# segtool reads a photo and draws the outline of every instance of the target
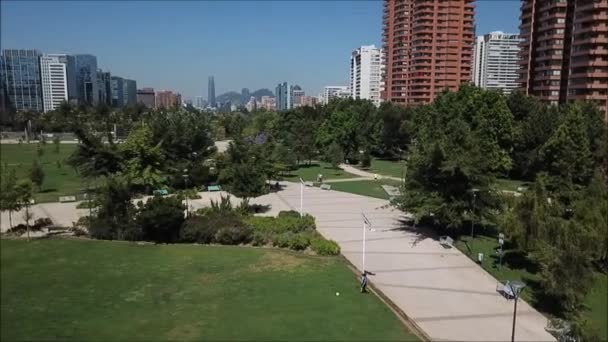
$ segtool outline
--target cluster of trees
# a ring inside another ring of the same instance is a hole
[[[7,211],[9,215],[9,226],[13,228],[12,217],[13,212],[17,212],[24,208],[26,209],[23,214],[24,221],[26,222],[27,231],[29,236],[29,229],[32,216],[29,210],[30,203],[33,197],[33,185],[30,179],[18,179],[14,168],[10,168],[7,166],[3,166],[0,171],[0,211]]]
[[[440,230],[454,229],[451,234],[457,234],[469,228],[471,220],[495,227],[508,235],[515,246],[525,252],[530,260],[540,266],[542,293],[559,304],[558,312],[575,318],[580,311],[582,300],[592,283],[594,269],[607,269],[608,231],[608,185],[606,175],[608,168],[608,130],[600,111],[589,103],[576,103],[559,106],[546,105],[533,98],[517,93],[507,96],[464,85],[458,92],[447,92],[439,96],[433,104],[412,108],[401,127],[405,127],[402,138],[407,142],[407,171],[403,195],[393,202],[400,209],[414,214],[417,220],[430,223]],[[533,187],[518,197],[499,190],[496,185],[498,178],[508,177],[533,182]]]

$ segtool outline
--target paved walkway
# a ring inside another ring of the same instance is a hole
[[[352,174],[362,177],[369,178],[373,179],[376,174],[379,180],[380,179],[388,179],[398,181],[402,181],[402,179],[397,177],[388,176],[384,175],[371,173],[357,168],[351,165],[345,164],[340,164],[339,167],[345,171]]]
[[[362,211],[369,218],[375,231],[367,231],[366,269],[376,274],[369,280],[389,298],[434,340],[483,341],[510,341],[513,307],[513,301],[507,301],[495,291],[497,281],[457,249],[445,249],[435,240],[420,234],[414,229],[408,229],[401,221],[406,218],[401,212],[387,207],[388,201],[341,192],[321,190],[317,188],[306,188],[304,195],[304,211],[315,216],[318,229],[324,236],[338,242],[345,257],[358,268],[362,268]],[[516,341],[555,341],[544,329],[547,319],[523,301],[518,302],[518,314],[516,336]],[[300,191],[298,184],[287,183],[285,190],[275,194],[294,208],[299,208]]]

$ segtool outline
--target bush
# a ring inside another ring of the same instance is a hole
[[[280,211],[278,215],[278,218],[288,217],[292,217],[299,218],[300,216],[299,212],[298,212],[294,210],[289,210],[291,211]]]
[[[137,225],[140,227],[143,233],[144,239],[160,243],[167,243],[177,241],[180,234],[181,227],[185,219],[184,214],[185,208],[180,199],[176,197],[167,197],[155,196],[143,204],[139,203],[139,212],[136,218]]]
[[[362,155],[360,161],[360,163],[361,167],[365,168],[369,168],[371,165],[371,157],[369,152],[367,151],[365,151]]]
[[[53,225],[53,223],[51,219],[47,217],[45,218],[39,218],[34,221],[34,223],[33,228],[34,226],[36,230]]]
[[[317,238],[312,240],[310,245],[312,250],[319,255],[325,256],[336,255],[340,254],[340,248],[336,242],[332,240],[326,240],[322,238]]]
[[[295,234],[289,242],[289,248],[293,250],[302,250],[306,249],[309,245],[310,241],[306,235],[302,234]]]
[[[229,226],[227,227],[223,227],[218,230],[215,237],[216,241],[221,244],[231,245],[246,244],[252,241],[252,229],[246,226]]]
[[[180,232],[180,242],[197,243],[206,244],[213,243],[218,229],[217,222],[207,216],[195,216],[186,220]]]
[[[268,244],[269,243],[269,239],[268,234],[262,231],[256,230],[254,230],[252,236],[252,242],[254,246],[264,246]]]

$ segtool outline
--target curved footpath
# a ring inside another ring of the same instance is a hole
[[[341,192],[306,187],[304,193],[304,211],[314,216],[320,233],[327,238],[335,240],[340,246],[343,254],[357,269],[362,269],[362,211],[370,219],[374,230],[366,232],[366,269],[376,274],[369,277],[371,283],[387,297],[433,340],[466,341],[510,341],[514,301],[508,301],[496,292],[497,281],[471,260],[455,248],[445,250],[435,239],[405,225],[403,213],[388,207],[388,201]],[[547,319],[521,299],[518,306],[516,341],[556,341],[545,329]],[[263,215],[275,215],[282,210],[300,210],[300,184],[286,182],[282,191],[261,196],[251,201],[252,204],[270,205],[270,210]],[[50,217],[55,223],[68,226],[79,217],[88,214],[88,209],[75,209],[76,203],[48,203],[31,206],[35,217]],[[200,193],[203,198],[189,201],[190,208],[195,209],[208,205],[211,199],[217,200],[226,193]],[[2,211],[1,224],[2,232],[8,228],[8,214]],[[22,222],[22,213],[13,213],[13,225]],[[236,204],[239,199],[232,197]]]

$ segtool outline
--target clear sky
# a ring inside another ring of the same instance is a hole
[[[85,1],[11,1],[1,0],[0,43],[2,48],[34,48],[46,53],[89,53],[97,56],[99,67],[119,76],[135,79],[139,88],[146,86],[179,91],[186,97],[206,96],[208,75],[215,75],[216,94],[247,87],[253,90],[264,87],[273,90],[278,82],[287,81],[301,85],[308,94],[317,95],[325,85],[347,85],[350,52],[361,45],[381,44],[382,0],[360,1]],[[478,0],[476,17],[477,35],[493,31],[518,32],[519,0]]]

